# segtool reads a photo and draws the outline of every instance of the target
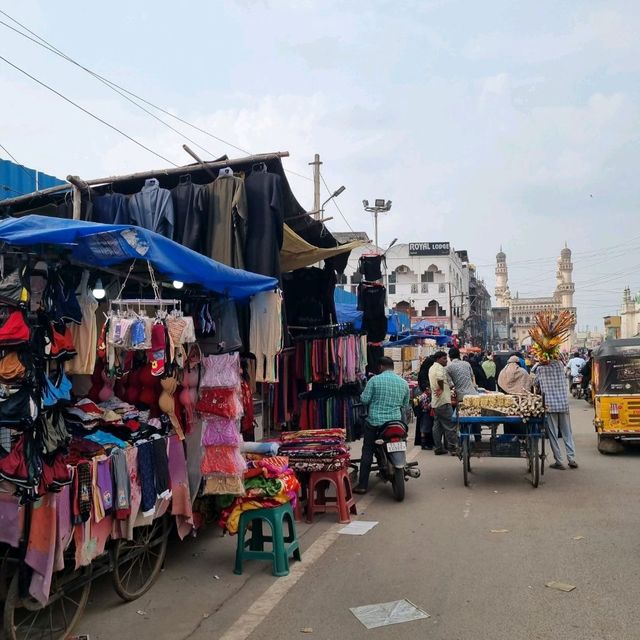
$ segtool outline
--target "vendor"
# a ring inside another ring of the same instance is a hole
[[[520,364],[518,356],[514,355],[508,359],[507,364],[500,373],[498,379],[498,385],[506,394],[520,394],[531,391],[533,381],[530,375]]]

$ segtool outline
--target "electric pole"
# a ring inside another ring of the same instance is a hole
[[[320,167],[321,163],[319,154],[315,154],[314,161],[308,164],[314,167],[313,175],[314,187],[314,202],[313,209],[315,219],[320,219],[321,215],[321,183]]]

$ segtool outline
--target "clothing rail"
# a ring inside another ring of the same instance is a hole
[[[171,299],[116,299],[109,302],[110,305],[124,306],[125,305],[152,306],[161,306],[181,304],[181,300]]]

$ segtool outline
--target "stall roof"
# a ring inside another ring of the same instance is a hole
[[[284,235],[283,244],[280,254],[281,270],[284,272],[290,271],[312,265],[324,260],[326,261],[344,253],[347,253],[365,243],[361,241],[354,241],[346,244],[331,248],[320,248],[309,243],[296,233],[286,224],[284,227]]]
[[[264,163],[268,171],[279,175],[282,181],[284,212],[284,222],[291,230],[314,248],[341,249],[310,262],[300,257],[295,263],[305,266],[321,260],[328,261],[329,266],[339,272],[343,272],[348,260],[350,245],[341,245],[322,222],[309,215],[296,199],[289,184],[281,158],[289,156],[288,152],[275,152],[232,159],[225,156],[214,161],[198,163],[125,175],[86,180],[71,176],[67,179],[84,184],[82,211],[84,220],[92,196],[99,195],[110,189],[125,194],[138,193],[148,178],[157,178],[163,188],[171,189],[177,185],[182,175],[190,175],[193,182],[204,184],[212,181],[221,168],[229,167],[235,172],[250,172],[259,163]],[[70,200],[70,191],[75,187],[68,183],[60,186],[0,201],[0,213],[17,217],[33,213],[61,217],[60,205]],[[298,245],[301,252],[309,250]],[[283,267],[283,271],[290,270]]]
[[[259,292],[274,289],[278,286],[276,279],[228,267],[187,248],[154,232],[130,225],[111,225],[34,215],[28,215],[21,218],[0,220],[0,241],[15,247],[37,247],[49,245],[69,250],[72,259],[83,265],[106,268],[133,260],[148,261],[166,278],[192,285],[198,285],[209,291],[239,299],[246,298]]]

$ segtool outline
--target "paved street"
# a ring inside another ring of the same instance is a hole
[[[106,581],[98,584],[78,630],[90,634],[92,640],[116,637],[147,639],[195,640],[288,639],[307,637],[325,640],[344,638],[412,639],[418,637],[446,640],[507,639],[620,640],[640,637],[635,611],[640,582],[638,563],[640,556],[640,457],[633,450],[615,458],[598,454],[591,424],[591,410],[585,402],[573,401],[572,412],[580,469],[563,471],[547,470],[540,488],[534,491],[525,476],[524,461],[487,459],[475,461],[472,488],[464,488],[459,460],[414,450],[423,472],[421,479],[408,483],[405,503],[394,503],[389,486],[376,485],[361,503],[360,519],[380,521],[366,536],[342,536],[331,516],[300,528],[304,563],[294,564],[290,577],[274,580],[263,563],[252,563],[241,578],[232,574],[235,539],[220,538],[211,530],[195,540],[171,542],[166,569],[155,586],[142,600],[122,605]],[[349,612],[350,607],[396,600],[405,597],[429,613],[432,618],[368,631]],[[552,579],[577,586],[570,594],[544,587]],[[491,533],[491,529],[508,529],[508,533]]]

